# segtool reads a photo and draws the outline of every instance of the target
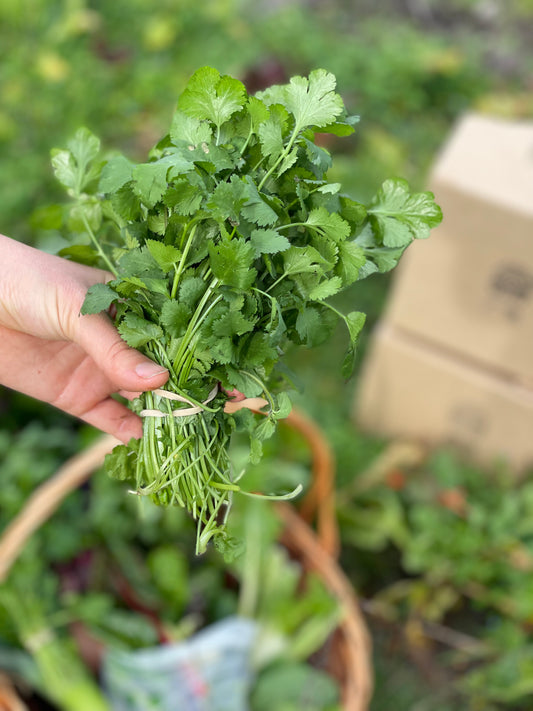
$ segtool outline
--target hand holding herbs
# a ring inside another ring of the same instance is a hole
[[[159,387],[167,380],[168,372],[126,344],[105,314],[79,318],[79,312],[88,288],[95,283],[102,283],[110,276],[107,272],[66,261],[0,235],[0,383],[4,385],[51,404],[115,436],[125,442],[142,434],[138,417],[124,405],[111,398],[111,394],[120,391],[136,391]]]
[[[132,478],[138,495],[150,495],[157,503],[184,506],[198,522],[197,552],[204,552],[211,537],[223,549],[228,546],[225,522],[233,494],[241,490],[227,452],[234,428],[249,430],[252,462],[261,457],[261,443],[273,433],[278,419],[288,416],[291,402],[282,387],[284,377],[283,354],[290,345],[311,347],[326,341],[339,320],[347,328],[348,348],[342,371],[347,378],[352,370],[357,338],[366,317],[359,311],[342,314],[326,300],[370,273],[390,270],[413,239],[426,237],[442,216],[430,193],[410,193],[405,180],[387,180],[369,205],[364,205],[343,194],[340,184],[328,182],[326,173],[331,164],[330,154],[316,143],[317,134],[350,135],[358,119],[347,115],[333,75],[321,69],[250,97],[239,81],[206,66],[195,73],[181,95],[168,133],[151,151],[146,162],[138,164],[119,154],[100,157],[100,140],[82,128],[63,150],[53,151],[54,171],[74,202],[67,209],[66,225],[77,243],[61,251],[62,256],[109,270],[116,277],[108,283],[90,287],[81,312],[88,317],[113,307],[118,330],[125,342],[170,372],[165,388],[143,393],[132,406],[144,419],[142,440],[115,449],[107,461],[108,472],[119,478]],[[233,415],[223,412],[227,398],[220,387],[267,400],[264,418],[244,409]]]

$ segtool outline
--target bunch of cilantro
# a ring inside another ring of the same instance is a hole
[[[261,443],[274,432],[277,419],[286,417],[292,405],[282,388],[283,354],[291,344],[308,347],[324,342],[341,319],[350,337],[342,374],[351,374],[357,339],[365,318],[361,312],[339,313],[326,299],[373,272],[390,270],[413,239],[426,237],[442,216],[430,192],[411,194],[403,179],[387,180],[368,207],[353,200],[325,178],[332,157],[314,141],[318,132],[349,136],[358,118],[347,115],[333,75],[322,68],[249,97],[242,82],[206,66],[195,73],[180,96],[169,133],[150,151],[147,162],[136,164],[119,153],[100,159],[100,141],[86,129],[80,129],[65,150],[53,150],[52,162],[57,177],[73,199],[67,208],[66,224],[77,243],[61,251],[62,256],[108,269],[115,276],[111,282],[90,287],[81,313],[98,313],[114,306],[114,319],[122,338],[170,371],[166,391],[184,400],[169,399],[165,392],[145,392],[132,406],[145,416],[142,439],[117,448],[107,459],[107,470],[116,477],[134,479],[137,493],[149,495],[158,503],[183,505],[198,522],[197,552],[203,552],[212,537],[221,548],[228,546],[225,522],[233,493],[241,490],[227,454],[231,435],[237,426],[250,432],[252,462],[261,457]],[[262,397],[269,403],[264,416],[255,416],[246,408],[232,415],[223,412],[227,397],[223,390],[237,389],[249,397]],[[178,408],[199,408],[199,413],[179,416]]]

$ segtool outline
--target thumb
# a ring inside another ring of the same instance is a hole
[[[141,392],[162,386],[167,380],[169,376],[168,370],[129,346],[124,342],[106,314],[94,314],[80,316],[76,325],[73,339],[93,360],[100,369],[118,390]]]

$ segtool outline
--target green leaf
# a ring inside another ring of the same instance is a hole
[[[287,275],[303,273],[311,273],[322,274],[324,265],[328,263],[316,249],[310,246],[302,247],[292,246],[283,253],[284,270]]]
[[[276,418],[281,419],[285,419],[291,413],[292,409],[292,403],[288,394],[284,392],[276,394],[276,407],[275,414]]]
[[[153,207],[162,197],[167,188],[167,183],[166,176],[168,168],[168,164],[161,162],[138,164],[133,170],[133,189],[147,207]]]
[[[179,261],[182,255],[180,251],[174,246],[165,244],[156,240],[148,239],[146,243],[148,250],[158,265],[164,273],[169,273]]]
[[[269,165],[272,165],[281,154],[284,148],[289,116],[285,108],[280,105],[274,105],[270,107],[270,113],[268,119],[262,122],[257,131],[261,145],[263,155],[269,158]]]
[[[310,227],[317,228],[326,236],[336,242],[344,240],[351,234],[351,228],[349,223],[342,219],[338,213],[330,213],[323,207],[319,207],[312,210],[307,217],[305,224]]]
[[[348,286],[357,280],[361,269],[366,262],[366,258],[363,249],[353,242],[347,241],[339,242],[338,249],[338,261],[335,270],[336,274],[340,277],[344,286]]]
[[[113,208],[119,217],[126,222],[134,221],[140,216],[141,210],[141,203],[140,199],[133,189],[133,181],[126,184],[111,195],[110,201]]]
[[[204,195],[205,188],[200,178],[193,173],[189,179],[183,179],[175,181],[172,187],[168,189],[163,198],[164,204],[171,208],[175,214],[186,216],[192,215],[200,208]]]
[[[143,247],[138,249],[130,249],[120,258],[119,265],[120,273],[129,276],[151,276],[154,278],[161,278],[163,275],[157,263],[147,247]]]
[[[302,340],[309,347],[320,344],[323,340],[324,330],[323,332],[322,320],[319,311],[315,308],[311,306],[304,309],[299,312],[296,322],[296,329]]]
[[[263,395],[263,387],[256,379],[244,371],[240,371],[230,366],[226,366],[228,383],[248,397],[257,397]]]
[[[192,309],[196,306],[198,302],[205,292],[207,288],[207,284],[201,277],[193,276],[188,276],[181,281],[179,289],[179,301],[185,304]]]
[[[247,105],[248,113],[252,122],[252,128],[257,134],[259,126],[269,118],[270,113],[268,108],[260,99],[255,96],[249,96]]]
[[[88,290],[80,312],[82,315],[95,314],[107,310],[110,306],[118,297],[117,293],[107,284],[98,283],[91,286]]]
[[[186,113],[178,110],[174,114],[170,131],[170,139],[175,145],[179,145],[182,141],[195,147],[200,144],[205,143],[210,143],[212,139],[212,130],[208,123]]]
[[[336,117],[344,113],[344,105],[341,97],[335,93],[336,81],[335,76],[323,69],[318,69],[311,72],[308,78],[297,76],[292,77],[289,84],[282,87],[276,87],[272,90],[267,90],[258,96],[268,103],[281,103],[294,115],[296,123],[296,131],[308,126],[324,127],[335,122]]]
[[[74,137],[67,142],[67,146],[74,158],[81,172],[84,173],[89,164],[98,154],[100,150],[100,140],[90,131],[87,128],[83,127],[76,131]]]
[[[352,374],[354,369],[355,363],[357,343],[359,335],[364,325],[366,318],[365,314],[360,312],[349,312],[344,319],[349,331],[350,344],[344,358],[341,369],[344,377],[349,378]]]
[[[114,448],[111,453],[106,455],[104,463],[106,473],[112,478],[119,480],[135,479],[138,442],[138,440],[131,440],[128,445],[119,445]]]
[[[134,164],[125,157],[121,155],[113,158],[106,163],[102,170],[99,183],[99,191],[106,193],[114,193],[126,184],[132,180]]]
[[[134,314],[127,314],[118,326],[118,330],[121,336],[130,347],[137,348],[151,341],[160,339],[163,335],[163,331],[158,325],[148,321]]]
[[[72,245],[62,249],[58,252],[58,256],[71,260],[75,262],[89,266],[97,266],[100,260],[100,256],[96,249],[88,245]]]
[[[74,204],[70,209],[67,224],[70,231],[83,233],[87,231],[87,224],[94,233],[98,230],[102,221],[102,210],[100,202],[79,202]]]
[[[56,179],[67,189],[76,190],[78,185],[78,169],[74,159],[70,151],[65,150],[53,149],[51,153],[51,162]]]
[[[232,175],[230,182],[222,182],[216,187],[206,205],[216,219],[222,221],[229,219],[235,224],[239,222],[239,214],[247,199],[244,192],[245,188],[244,184],[238,176]]]
[[[434,201],[434,195],[430,192],[410,193],[407,181],[398,178],[385,181],[374,198],[368,210],[374,228],[382,244],[387,247],[405,247],[415,238],[428,238],[431,229],[439,224],[442,219],[442,213],[438,205]]]
[[[226,336],[240,335],[252,331],[254,328],[254,322],[245,318],[240,311],[230,310],[214,322],[212,327],[214,335],[219,337]]]
[[[313,288],[309,294],[309,300],[321,301],[337,293],[342,287],[342,281],[340,277],[336,276],[330,279],[323,281]]]
[[[244,85],[239,81],[229,76],[221,76],[216,69],[209,67],[202,67],[192,76],[178,102],[178,108],[188,115],[201,120],[206,119],[212,121],[218,128],[236,112],[242,108],[246,100],[246,91]]]
[[[268,230],[262,229],[264,230],[253,230],[250,238],[250,242],[254,248],[256,257],[262,254],[275,254],[289,249],[291,245],[288,239],[273,229]]]
[[[250,176],[246,176],[244,183],[244,194],[246,201],[241,210],[241,214],[248,220],[262,227],[274,224],[278,218],[277,214],[263,198],[260,194],[255,184]]]
[[[214,275],[224,284],[242,289],[248,289],[253,283],[257,274],[256,270],[252,266],[255,256],[255,251],[253,246],[248,242],[241,238],[227,242],[222,242],[217,245],[210,243],[208,244],[210,263]]]
[[[177,301],[172,300],[165,303],[161,311],[160,322],[166,329],[172,337],[179,337],[183,335],[186,329],[189,324],[192,313],[191,309],[187,304]]]

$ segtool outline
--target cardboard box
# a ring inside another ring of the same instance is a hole
[[[466,451],[474,460],[483,465],[489,465],[500,459],[504,458],[512,470],[521,471],[533,464],[533,392],[492,372],[480,369],[451,355],[384,324],[374,331],[369,352],[364,364],[355,401],[355,420],[363,430],[389,437],[409,438],[432,445],[451,443]]]
[[[441,153],[431,174],[429,186],[443,210],[443,222],[428,239],[411,245],[404,256],[395,277],[385,318],[392,325],[455,354],[460,355],[529,384],[533,385],[533,123],[519,123],[468,114],[459,124]]]

